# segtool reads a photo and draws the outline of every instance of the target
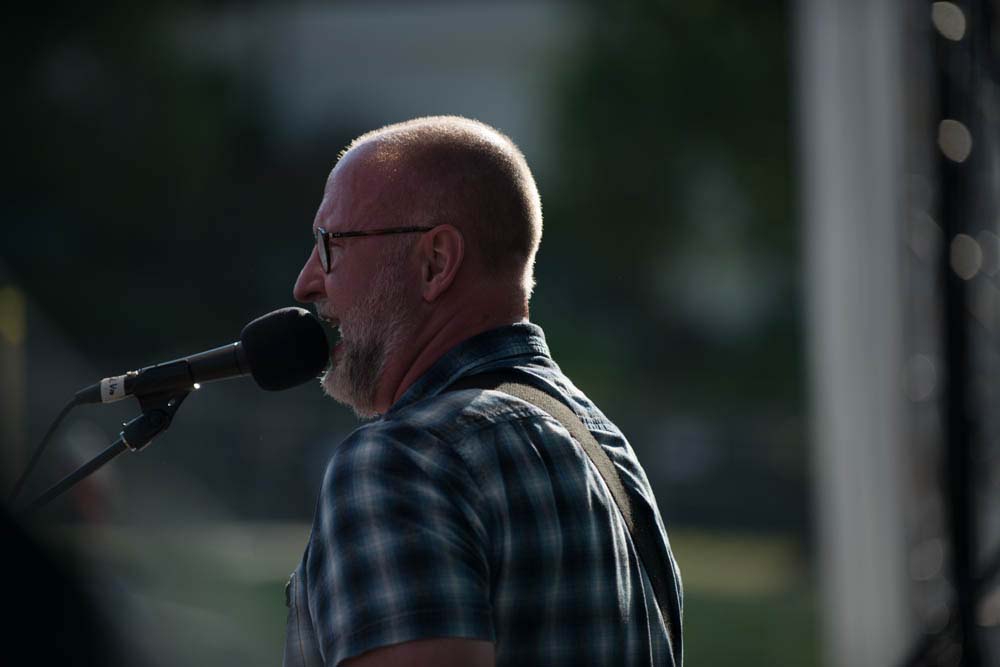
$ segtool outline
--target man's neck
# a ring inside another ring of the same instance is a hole
[[[410,353],[388,363],[382,375],[376,401],[376,408],[382,415],[425,373],[445,354],[464,341],[486,331],[502,326],[524,321],[528,315],[520,309],[499,309],[483,304],[474,305],[466,303],[461,307],[449,309],[437,309],[408,348]]]

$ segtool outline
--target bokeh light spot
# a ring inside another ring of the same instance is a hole
[[[935,27],[941,35],[947,39],[954,41],[959,41],[964,37],[966,29],[966,23],[965,16],[961,9],[955,4],[951,2],[934,2],[932,6],[932,21]]]
[[[958,121],[951,119],[945,119],[939,124],[938,135],[938,145],[945,156],[952,161],[960,163],[967,159],[972,149],[972,137],[965,125]]]
[[[965,234],[958,234],[953,239],[950,248],[950,261],[952,269],[961,279],[968,280],[974,277],[982,267],[982,251],[977,241],[973,238]]]

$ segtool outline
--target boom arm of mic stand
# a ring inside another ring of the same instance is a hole
[[[123,430],[113,444],[91,460],[53,486],[24,508],[16,513],[25,516],[44,506],[120,454],[128,450],[135,452],[140,451],[160,433],[167,429],[180,405],[189,394],[191,390],[138,397],[143,413],[125,424]]]

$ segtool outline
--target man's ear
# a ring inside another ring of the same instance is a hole
[[[451,286],[463,262],[464,256],[464,239],[460,231],[452,225],[444,224],[425,232],[420,244],[421,252],[421,272],[420,279],[421,293],[425,302],[433,302]]]

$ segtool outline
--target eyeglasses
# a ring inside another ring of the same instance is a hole
[[[356,237],[425,232],[435,228],[423,226],[410,226],[366,231],[331,232],[319,227],[314,228],[314,234],[320,260],[325,273],[329,273],[331,267],[329,243],[331,239]]]

